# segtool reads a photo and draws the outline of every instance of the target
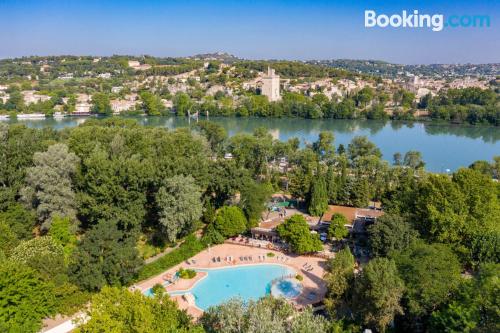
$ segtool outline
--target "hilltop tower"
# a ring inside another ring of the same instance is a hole
[[[267,74],[262,79],[262,94],[268,97],[269,101],[277,101],[281,100],[280,89],[280,80],[279,75],[276,75],[274,69],[268,68]]]

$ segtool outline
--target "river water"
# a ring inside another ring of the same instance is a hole
[[[477,160],[484,160],[491,161],[493,156],[500,155],[500,127],[473,126],[414,122],[414,123],[366,120],[315,120],[291,118],[239,118],[211,117],[210,120],[222,125],[230,135],[241,132],[250,133],[257,127],[266,127],[276,139],[285,140],[294,137],[298,137],[302,144],[314,142],[321,131],[333,131],[335,138],[335,145],[343,144],[346,146],[354,136],[365,135],[380,148],[385,159],[392,162],[393,154],[397,152],[404,153],[410,150],[416,150],[421,152],[426,163],[426,169],[435,172],[444,172],[448,169],[453,171],[460,167],[467,166]],[[40,128],[48,126],[57,129],[76,126],[84,122],[87,118],[66,117],[61,119],[55,119],[9,120],[8,123],[22,123],[29,127]],[[190,126],[186,117],[128,117],[136,119],[143,125],[173,128]],[[195,120],[191,120],[191,125],[195,124]]]

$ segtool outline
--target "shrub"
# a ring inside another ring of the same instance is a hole
[[[275,256],[276,255],[272,252],[268,252],[267,255],[267,257],[271,257],[271,258]]]
[[[299,281],[303,281],[303,276],[299,274],[298,274],[294,277]]]
[[[165,289],[162,284],[157,283],[152,287],[152,291],[154,295],[163,295],[164,291],[165,293]]]
[[[183,279],[191,279],[195,277],[197,273],[196,272],[196,271],[192,269],[188,269],[180,268],[178,272],[179,277]]]

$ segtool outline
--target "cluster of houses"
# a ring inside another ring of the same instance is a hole
[[[404,88],[415,94],[418,100],[422,97],[428,94],[435,95],[442,90],[453,89],[474,88],[487,89],[489,84],[487,80],[481,78],[468,76],[463,78],[458,78],[448,81],[442,78],[430,78],[420,77],[416,75],[408,75],[406,79],[397,80],[402,84]]]
[[[326,78],[309,81],[305,78],[300,79],[282,79],[271,67],[263,72],[257,72],[255,78],[242,82],[238,80],[229,80],[225,83],[201,82],[202,68],[176,75],[144,76],[138,75],[119,86],[113,86],[110,91],[117,96],[125,88],[132,93],[110,100],[114,115],[135,109],[140,102],[136,92],[142,89],[149,89],[154,93],[159,84],[173,96],[178,93],[189,93],[194,85],[202,89],[205,96],[214,96],[220,92],[227,96],[232,97],[237,102],[239,98],[238,92],[252,89],[267,97],[269,101],[281,101],[283,91],[295,92],[312,96],[322,92],[328,99],[339,101],[347,96],[351,96],[360,90],[366,87],[379,90],[390,90],[402,87],[414,93],[416,101],[428,94],[434,95],[443,89],[475,87],[482,88],[488,88],[488,80],[476,77],[470,77],[456,78],[452,81],[441,78],[425,78],[409,74],[393,79],[382,79],[378,82],[361,78],[351,79],[336,79]],[[82,93],[77,95],[77,101],[72,115],[82,116],[91,114],[91,96]],[[44,95],[34,90],[27,90],[21,92],[25,103],[27,105],[50,100],[50,96]],[[128,67],[138,71],[143,71],[153,67],[137,60],[128,60]],[[222,63],[216,72],[218,74],[226,73],[230,77],[237,67]],[[10,96],[6,91],[8,87],[0,84],[0,100],[4,103],[8,101]],[[112,78],[112,73],[92,73],[92,77],[96,77],[106,80]],[[58,77],[62,80],[74,79],[73,73],[64,73]],[[163,105],[168,108],[173,108],[172,99],[162,99]],[[397,106],[389,101],[386,105],[386,112],[391,114],[391,108]],[[51,67],[48,63],[43,63],[40,68],[43,73]],[[63,106],[58,106],[55,111],[63,113]],[[204,69],[208,69],[210,63],[204,62]],[[100,62],[101,58],[94,58],[93,63]],[[63,103],[68,103],[66,98]]]

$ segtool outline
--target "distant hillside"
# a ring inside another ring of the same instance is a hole
[[[500,63],[486,64],[442,64],[420,65],[407,65],[393,64],[382,61],[370,60],[360,60],[339,59],[335,60],[315,60],[307,61],[307,63],[332,67],[354,72],[387,77],[394,77],[410,73],[414,75],[425,76],[455,77],[468,76],[496,76],[500,75]]]
[[[220,61],[226,63],[232,63],[241,59],[231,54],[224,52],[218,52],[214,53],[198,54],[193,56],[187,57],[189,58],[197,60],[215,60]]]

